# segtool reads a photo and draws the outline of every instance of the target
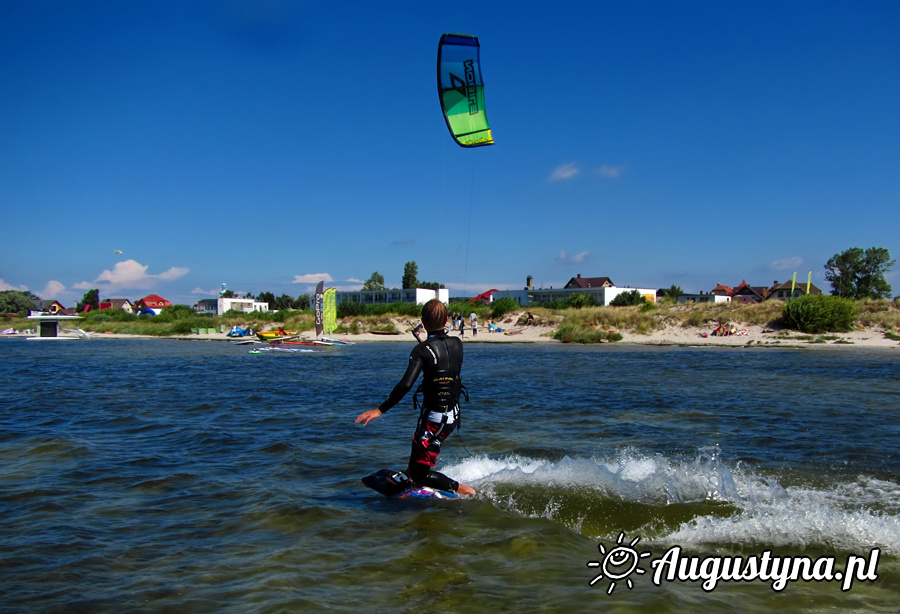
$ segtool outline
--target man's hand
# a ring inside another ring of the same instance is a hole
[[[361,421],[365,427],[370,421],[383,415],[382,411],[378,409],[374,409],[366,411],[361,414],[355,419],[355,423],[360,423]]]

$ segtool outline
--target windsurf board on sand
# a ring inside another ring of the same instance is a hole
[[[452,492],[439,490],[425,486],[420,486],[411,481],[409,477],[402,472],[386,469],[382,469],[362,479],[363,484],[387,497],[396,498],[441,499],[457,499],[458,495]]]

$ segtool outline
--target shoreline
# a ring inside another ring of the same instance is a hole
[[[790,330],[780,330],[758,325],[746,325],[742,329],[746,334],[719,337],[710,335],[706,327],[669,327],[646,334],[641,334],[623,330],[617,330],[623,337],[621,341],[587,345],[614,345],[670,347],[785,348],[797,349],[832,348],[900,349],[900,341],[887,338],[882,330],[865,329],[844,333],[828,333],[821,335],[806,334]],[[564,344],[552,337],[557,327],[551,326],[532,325],[519,327],[504,333],[490,333],[480,327],[477,336],[473,336],[470,327],[465,330],[464,343],[509,343]],[[106,339],[165,339],[205,341],[225,341],[232,342],[252,337],[230,338],[224,333],[212,333],[160,336],[111,333],[92,333],[89,340]],[[393,342],[414,343],[415,339],[409,330],[408,322],[399,320],[395,322],[399,329],[406,328],[405,332],[393,334],[363,333],[338,335],[334,334],[328,337],[359,343],[380,342]],[[4,335],[0,338],[25,338],[32,335]],[[308,331],[302,336],[308,339],[315,339],[314,331]],[[450,336],[458,336],[458,332],[451,332]]]

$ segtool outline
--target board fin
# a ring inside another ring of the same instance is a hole
[[[415,486],[408,476],[402,472],[386,469],[382,469],[362,479],[363,484],[372,489],[388,497],[399,494]]]

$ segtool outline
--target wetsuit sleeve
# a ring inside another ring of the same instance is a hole
[[[388,397],[378,408],[383,414],[397,404],[414,385],[422,369],[423,361],[418,352],[414,349],[410,356],[409,364],[406,372],[401,379],[396,385]]]

